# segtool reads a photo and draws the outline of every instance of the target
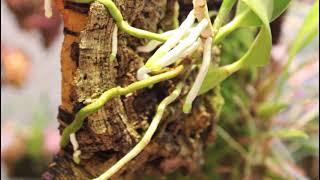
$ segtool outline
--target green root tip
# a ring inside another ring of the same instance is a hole
[[[192,104],[186,103],[183,105],[183,112],[186,114],[190,113],[192,106]]]
[[[78,150],[74,152],[73,155],[73,161],[77,164],[81,163],[80,162],[80,156],[79,158],[81,151]]]
[[[80,158],[76,157],[73,157],[73,161],[77,164],[81,163],[80,162]]]
[[[110,60],[111,62],[115,60],[116,59],[116,55],[111,54],[110,56]]]

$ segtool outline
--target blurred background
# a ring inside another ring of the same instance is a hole
[[[278,82],[277,78],[281,69],[286,62],[289,48],[301,26],[314,1],[310,0],[297,0],[292,2],[287,12],[272,24],[272,31],[274,38],[271,63],[259,71],[250,69],[242,70],[222,83],[221,88],[221,93],[225,100],[218,123],[216,143],[206,150],[203,172],[198,179],[245,179],[249,173],[257,179],[264,177],[271,179],[319,179],[319,108],[319,35],[309,44],[300,51],[289,67],[289,75],[283,83],[283,88],[279,89],[273,82]],[[1,178],[7,179],[18,178],[39,178],[51,159],[53,154],[58,151],[59,136],[57,128],[58,124],[56,119],[57,111],[60,101],[60,50],[63,39],[62,32],[62,22],[57,10],[53,8],[53,17],[49,19],[44,18],[43,0],[1,0]],[[237,59],[245,53],[255,36],[255,30],[250,31],[236,30],[223,43],[221,64],[229,64],[231,59]],[[252,137],[260,136],[273,132],[273,130],[282,130],[274,138],[261,139]],[[179,173],[168,175],[168,179],[196,179]],[[268,102],[276,98],[284,104],[272,104],[273,108],[268,107]],[[300,131],[291,131],[292,127]]]
[[[61,79],[60,70],[60,50],[63,39],[62,32],[62,22],[60,17],[55,9],[54,14],[50,20],[44,17],[43,0],[1,0],[1,177],[6,177],[6,175],[13,177],[39,177],[43,171],[47,166],[53,155],[58,149],[59,136],[57,128],[58,124],[56,120],[57,112],[57,108],[60,103],[60,83]]]

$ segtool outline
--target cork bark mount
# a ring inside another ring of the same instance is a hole
[[[133,37],[120,31],[118,35],[118,51],[117,58],[113,61],[109,60],[111,49],[111,37],[115,23],[103,5],[99,3],[93,3],[89,5],[71,3],[61,0],[56,0],[56,5],[60,10],[64,20],[64,40],[61,55],[62,87],[62,103],[59,109],[58,120],[60,124],[60,132],[73,120],[75,114],[86,102],[94,100],[105,91],[116,86],[125,86],[136,81],[136,72],[143,64],[151,54],[135,52],[136,47],[145,44],[147,40]],[[47,171],[43,175],[42,179],[87,179],[97,177],[109,168],[119,159],[125,155],[140,139],[150,122],[160,101],[174,88],[179,78],[155,84],[152,88],[140,90],[127,96],[116,97],[107,102],[102,109],[88,117],[83,126],[76,134],[81,150],[81,163],[77,166],[72,160],[72,148],[71,143],[55,156]],[[179,99],[167,108],[159,128],[148,146],[140,154],[117,173],[111,179],[133,179],[142,174],[154,174],[163,175],[179,169],[183,169],[190,173],[197,173],[202,162],[202,153],[205,146],[213,141],[214,133],[214,110],[210,104],[210,99],[214,94],[201,96],[196,99],[192,113],[186,115],[182,111],[183,98],[188,91],[195,77],[195,73],[192,73],[185,83],[191,83],[185,87]],[[115,2],[120,9],[125,19],[133,26],[155,32],[161,27],[167,27],[170,22],[168,17],[171,13],[174,0],[119,0]]]

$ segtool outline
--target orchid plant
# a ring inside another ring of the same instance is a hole
[[[116,60],[117,48],[117,34],[118,28],[122,31],[138,38],[146,38],[152,40],[145,46],[136,48],[139,51],[146,52],[150,52],[160,46],[141,68],[137,72],[137,81],[126,87],[115,87],[110,89],[103,93],[100,97],[77,112],[74,121],[64,129],[61,140],[61,148],[65,147],[71,140],[74,150],[74,161],[77,163],[81,162],[79,156],[81,152],[77,143],[75,134],[81,127],[85,118],[98,110],[113,97],[117,96],[126,95],[140,89],[148,87],[156,83],[173,78],[184,72],[183,69],[192,67],[184,67],[180,64],[185,57],[190,56],[196,51],[199,50],[203,52],[201,65],[195,58],[192,62],[195,67],[199,66],[199,71],[193,84],[185,99],[182,112],[187,113],[191,111],[193,102],[196,97],[209,91],[216,87],[224,80],[235,72],[245,67],[256,68],[264,65],[268,63],[271,47],[271,32],[269,23],[278,17],[287,7],[291,0],[239,0],[238,4],[235,0],[223,0],[222,4],[216,17],[212,25],[206,1],[197,0],[193,0],[193,8],[180,26],[176,18],[175,23],[177,27],[176,29],[162,33],[155,33],[133,27],[126,22],[122,16],[121,12],[112,0],[95,0],[104,5],[116,23],[112,36],[112,51],[110,57],[110,61]],[[217,45],[234,30],[249,27],[258,27],[259,31],[255,39],[246,53],[238,60],[231,64],[220,67],[212,62],[212,46]],[[157,111],[148,129],[139,143],[127,154],[102,175],[96,178],[100,180],[109,178],[144,149],[151,139],[158,125],[167,106],[174,101],[179,95],[185,83],[179,82],[175,90],[159,104]],[[236,15],[229,23],[225,24],[224,23],[234,5],[237,5]],[[46,15],[50,16],[50,0],[46,0],[45,9],[47,10]],[[78,3],[90,3],[94,0],[69,0]],[[176,14],[179,8],[176,1]],[[157,74],[152,76],[149,74]]]

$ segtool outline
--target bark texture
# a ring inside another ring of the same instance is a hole
[[[120,31],[118,35],[118,52],[116,60],[109,62],[109,56],[111,52],[111,37],[115,23],[103,5],[97,2],[89,5],[72,3],[61,0],[56,0],[55,2],[63,17],[64,23],[64,40],[61,53],[62,90],[62,103],[59,109],[58,120],[60,124],[60,132],[73,121],[75,113],[87,102],[94,100],[103,92],[115,86],[125,86],[136,81],[136,72],[151,54],[139,53],[135,50],[137,46],[145,44],[147,40],[133,37]],[[177,82],[183,75],[174,79],[154,85],[153,87],[140,90],[127,96],[118,97],[111,100],[100,110],[87,118],[83,126],[76,134],[81,150],[81,163],[77,166],[72,160],[72,147],[70,143],[55,156],[47,171],[43,174],[42,179],[88,179],[97,177],[113,165],[116,161],[122,157],[140,140],[143,133],[148,127],[158,103],[173,90]],[[214,123],[215,111],[212,105],[213,92],[197,98],[195,102],[191,113],[187,115],[182,112],[182,105],[184,98],[190,87],[186,86],[178,100],[168,107],[157,131],[149,145],[133,160],[112,177],[112,179],[138,179],[140,175],[151,174],[160,176],[178,170],[183,170],[189,173],[197,173],[203,161],[202,156],[203,150],[207,144],[212,143],[214,139]],[[172,26],[171,17],[174,0],[115,0],[125,19],[133,26],[155,32],[159,29],[167,30]],[[195,75],[193,72],[186,82],[192,84]]]

